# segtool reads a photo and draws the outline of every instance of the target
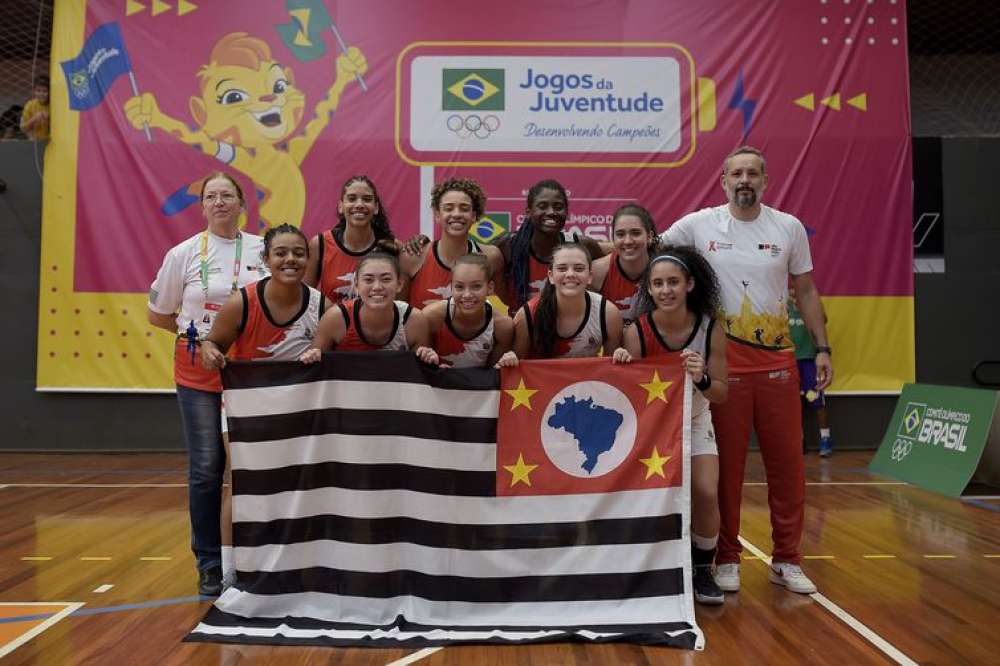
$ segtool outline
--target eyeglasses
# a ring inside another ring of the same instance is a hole
[[[237,201],[238,197],[231,193],[225,192],[220,194],[212,193],[204,195],[203,200],[204,203],[212,204],[219,200],[226,204],[230,204]]]

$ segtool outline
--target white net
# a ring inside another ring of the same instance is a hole
[[[992,1],[957,0],[942,3],[938,0],[912,0],[908,5],[908,36],[910,56],[911,104],[914,136],[997,136],[1000,132],[1000,2]]]
[[[32,97],[34,77],[48,75],[52,28],[52,0],[1,0],[0,5],[0,114],[0,139],[24,138],[19,129],[21,108]]]

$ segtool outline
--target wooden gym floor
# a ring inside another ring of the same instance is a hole
[[[988,664],[1000,660],[1000,500],[955,501],[867,473],[871,452],[838,452],[829,461],[807,456],[807,506],[803,566],[820,588],[815,596],[796,595],[768,582],[764,557],[770,547],[763,468],[756,453],[750,458],[744,495],[742,589],[719,607],[696,608],[708,648],[700,653],[626,645],[552,645],[513,647],[454,647],[426,650],[303,648],[181,643],[210,605],[198,598],[187,524],[184,456],[178,454],[68,455],[4,454],[0,466],[0,656],[5,664],[361,664],[674,664],[768,664],[797,663],[850,665],[876,663]]]

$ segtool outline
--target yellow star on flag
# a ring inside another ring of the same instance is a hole
[[[524,380],[521,377],[517,389],[506,389],[503,391],[512,397],[514,402],[511,407],[511,412],[522,404],[531,410],[530,398],[539,390],[525,388]]]
[[[539,465],[529,465],[524,462],[523,455],[519,453],[516,465],[504,465],[504,469],[512,474],[511,487],[520,482],[524,482],[527,486],[531,487],[530,473],[536,469]]]
[[[663,468],[666,463],[670,460],[671,456],[661,457],[655,445],[651,456],[639,461],[647,467],[645,480],[648,480],[652,475],[656,474],[665,479],[665,474]]]
[[[640,386],[647,391],[647,400],[646,405],[650,404],[653,400],[658,399],[666,403],[666,391],[673,383],[673,381],[662,381],[658,375],[658,371],[654,370],[654,376],[650,382],[644,384],[640,383]]]

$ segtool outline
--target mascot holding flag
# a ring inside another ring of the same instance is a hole
[[[133,127],[159,129],[240,171],[252,180],[261,197],[259,208],[261,223],[266,227],[286,222],[300,227],[305,209],[306,189],[300,166],[337,109],[344,89],[354,79],[363,84],[362,76],[367,70],[367,62],[361,51],[343,43],[320,0],[289,0],[288,7],[293,20],[290,26],[279,26],[279,33],[296,56],[312,59],[325,53],[320,31],[330,27],[341,46],[341,52],[336,61],[336,76],[326,95],[315,107],[313,117],[297,135],[306,107],[305,94],[296,87],[292,69],[275,61],[268,44],[261,39],[239,31],[225,35],[213,46],[207,62],[198,72],[199,94],[190,98],[189,107],[196,129],[161,112],[154,93],[136,94],[124,104],[125,113]]]

